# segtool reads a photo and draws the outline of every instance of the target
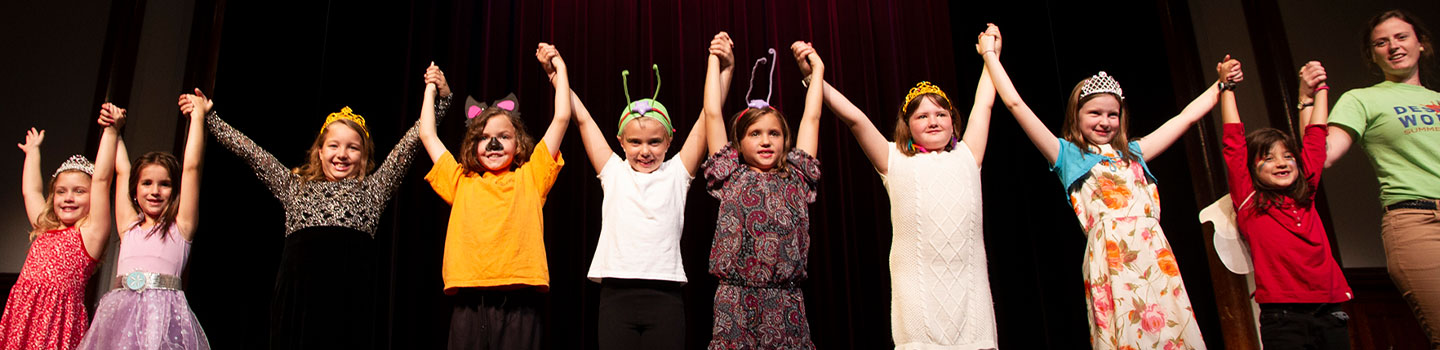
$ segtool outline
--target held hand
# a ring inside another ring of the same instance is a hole
[[[192,119],[199,119],[204,117],[213,107],[213,101],[206,96],[200,89],[195,88],[192,94],[183,94],[179,96],[179,103],[180,111]]]
[[[1002,38],[998,27],[992,23],[987,23],[987,29],[977,37],[977,53],[984,55],[985,52],[993,50],[998,56],[1000,54],[1002,43]]]
[[[555,46],[547,43],[542,42],[537,45],[536,55],[537,61],[539,61],[547,74],[552,80],[556,72],[555,61],[559,61],[559,54]]]
[[[1301,96],[1307,99],[1314,98],[1315,93],[1323,86],[1326,86],[1326,82],[1327,76],[1324,68],[1319,61],[1309,61],[1300,68],[1299,74],[1300,82],[1299,90]]]
[[[424,75],[424,82],[427,84],[434,84],[437,86],[438,96],[448,96],[452,93],[443,72],[438,66],[431,62],[431,65],[427,69]]]
[[[110,103],[105,103],[101,108],[97,122],[100,126],[120,128],[123,124],[125,119],[126,110]]]
[[[716,34],[710,43],[709,49],[709,53],[718,57],[721,71],[733,68],[734,60],[733,48],[734,44],[727,32],[722,31]]]
[[[44,130],[38,130],[32,127],[27,131],[24,143],[18,144],[17,145],[21,150],[27,154],[36,154],[33,152],[38,152],[39,148],[43,141],[44,137]]]
[[[1241,63],[1227,54],[1216,66],[1217,74],[1221,82],[1237,83],[1243,81],[1243,73],[1241,69]]]
[[[810,42],[796,41],[791,45],[792,52],[801,72],[808,77],[812,71],[811,63],[806,60],[813,54],[816,54],[816,58],[818,61],[818,55]]]

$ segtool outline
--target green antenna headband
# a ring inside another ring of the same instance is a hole
[[[632,101],[629,93],[628,84],[628,76],[630,72],[627,70],[622,70],[622,81],[627,101],[627,107],[623,112],[618,124],[617,136],[623,133],[624,128],[629,122],[642,117],[650,117],[662,123],[668,136],[673,136],[674,130],[672,122],[664,105],[654,99],[658,96],[661,79],[658,70],[658,65],[652,63],[652,69],[655,73],[656,81],[655,91],[651,98]]]

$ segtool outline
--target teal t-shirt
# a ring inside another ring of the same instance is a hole
[[[1354,89],[1343,93],[1330,114],[1330,124],[1345,130],[1365,149],[1378,177],[1383,206],[1407,200],[1440,198],[1440,112],[1440,93],[1420,86],[1386,81],[1370,87]]]

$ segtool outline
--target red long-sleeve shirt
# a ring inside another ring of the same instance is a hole
[[[1311,193],[1311,204],[1305,207],[1298,207],[1293,199],[1284,197],[1281,205],[1261,210],[1255,209],[1258,196],[1241,205],[1253,191],[1244,126],[1239,123],[1226,123],[1223,128],[1224,157],[1226,162],[1231,197],[1237,210],[1237,223],[1240,233],[1247,238],[1255,269],[1256,290],[1254,296],[1257,303],[1331,303],[1347,301],[1353,297],[1339,266],[1331,254],[1330,243],[1322,222],[1313,205],[1314,192]],[[1327,130],[1326,125],[1307,125],[1302,141],[1303,150],[1297,157],[1307,172],[1304,180],[1317,191],[1324,164]]]

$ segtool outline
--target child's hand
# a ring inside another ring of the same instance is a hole
[[[105,103],[101,108],[97,122],[100,126],[120,128],[123,124],[125,119],[126,110],[110,103]]]
[[[1300,84],[1299,88],[1301,96],[1305,98],[1313,98],[1318,89],[1326,85],[1327,76],[1324,68],[1319,61],[1310,61],[1301,67],[1299,72]]]
[[[791,45],[792,52],[801,72],[807,76],[811,75],[812,68],[807,59],[811,54],[817,54],[811,43],[800,41],[796,41]]]
[[[716,34],[710,43],[709,49],[709,53],[718,57],[721,71],[733,68],[734,58],[733,49],[734,45],[728,33],[722,31]]]
[[[184,94],[180,95],[177,103],[182,113],[192,118],[203,118],[213,107],[213,100],[209,99],[199,88],[194,88],[194,94]]]
[[[560,65],[563,66],[563,62],[555,46],[547,43],[542,42],[538,44],[536,52],[536,57],[549,77],[553,80],[556,73],[556,65]]]
[[[1221,62],[1216,65],[1217,74],[1223,82],[1237,83],[1243,81],[1243,73],[1241,70],[1241,63],[1227,54]]]
[[[985,52],[992,51],[996,52],[997,56],[1000,54],[1002,44],[1001,35],[998,27],[992,23],[987,23],[987,29],[978,35],[976,47],[977,53],[983,55]]]
[[[427,69],[424,75],[424,82],[427,84],[436,84],[437,88],[438,96],[448,96],[452,94],[443,72],[438,66],[431,62],[431,64]]]
[[[43,141],[44,137],[44,130],[38,130],[32,127],[27,131],[24,143],[18,144],[17,145],[21,150],[27,154],[37,154],[34,152],[38,152],[39,148]]]

